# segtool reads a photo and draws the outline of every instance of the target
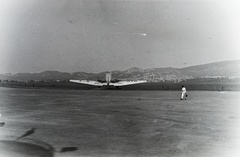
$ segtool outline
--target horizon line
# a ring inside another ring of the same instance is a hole
[[[169,66],[167,67],[163,67],[147,68],[140,68],[135,66],[124,70],[106,70],[99,72],[89,72],[81,71],[69,72],[57,70],[45,70],[38,72],[22,72],[12,73],[10,72],[0,73],[0,75],[9,74],[13,75],[16,74],[32,74],[45,72],[49,71],[50,72],[54,72],[69,73],[75,73],[79,72],[91,74],[96,74],[109,72],[120,71],[126,71],[131,69],[136,68],[143,70],[154,69],[159,69],[170,68],[181,69],[197,66],[199,66],[211,64],[225,62],[229,62],[240,61],[240,59],[236,59],[238,60],[229,60],[219,61],[206,63],[193,65],[183,67],[179,68]]]

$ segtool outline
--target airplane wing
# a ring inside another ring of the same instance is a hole
[[[134,84],[138,84],[148,82],[145,80],[139,80],[135,81],[120,81],[115,83],[111,83],[108,85],[117,86],[115,87],[130,85]]]
[[[105,84],[97,81],[81,80],[70,80],[70,82],[83,84],[90,85],[98,86],[102,86]]]

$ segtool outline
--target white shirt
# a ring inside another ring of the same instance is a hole
[[[186,93],[186,88],[184,86],[182,89],[183,94],[184,93]]]

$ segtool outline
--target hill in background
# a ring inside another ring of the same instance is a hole
[[[112,75],[113,79],[124,80],[146,80],[149,82],[172,82],[176,83],[181,82],[203,82],[207,83],[218,82],[232,82],[239,83],[240,77],[240,60],[236,60],[234,61],[228,61],[218,62],[200,65],[193,66],[182,68],[172,68],[174,67],[160,68],[142,69],[135,67],[127,70],[119,71],[121,70],[116,71],[112,71]],[[1,80],[16,81],[67,81],[71,79],[90,80],[100,80],[98,79],[104,80],[106,72],[96,73],[77,72],[71,73],[55,71],[46,71],[39,73],[28,73],[6,74],[1,74],[0,77]]]

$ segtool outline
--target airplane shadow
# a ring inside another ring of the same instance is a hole
[[[22,135],[18,137],[14,140],[0,140],[0,147],[3,149],[0,149],[0,154],[4,155],[6,155],[2,157],[15,156],[20,156],[31,157],[33,153],[34,154],[40,157],[40,156],[49,157],[54,157],[54,154],[57,153],[65,153],[75,151],[79,150],[78,149],[77,147],[63,147],[58,150],[54,148],[55,147],[47,143],[40,140],[39,140],[28,138],[27,137],[35,133],[36,132],[36,128],[31,128],[31,129],[27,131]]]

